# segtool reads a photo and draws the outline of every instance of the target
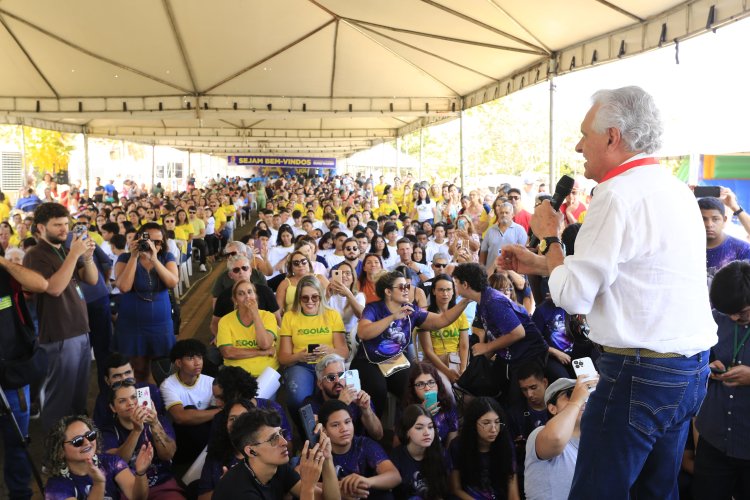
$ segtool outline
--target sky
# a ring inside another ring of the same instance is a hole
[[[556,112],[559,116],[576,115],[583,117],[590,104],[590,96],[598,89],[619,87],[629,85],[639,85],[653,95],[661,111],[665,124],[664,144],[661,156],[687,155],[692,153],[709,154],[750,152],[750,136],[747,123],[750,118],[750,71],[746,63],[750,46],[750,19],[745,19],[709,33],[679,43],[679,64],[675,64],[675,47],[671,46],[634,57],[565,75],[556,79]],[[533,90],[548,93],[548,85],[540,85]]]

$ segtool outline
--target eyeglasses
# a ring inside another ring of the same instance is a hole
[[[90,443],[96,440],[97,436],[97,430],[90,430],[84,434],[77,436],[73,437],[70,441],[65,441],[62,443],[67,443],[71,445],[76,448],[80,448],[84,443],[84,438]]]
[[[447,267],[447,264],[433,263],[433,267],[440,268],[442,269]]]
[[[435,291],[437,293],[444,293],[442,294],[448,293],[452,293],[454,289],[450,288],[436,288]]]
[[[504,422],[503,424],[498,418],[498,420],[492,421],[479,421],[477,422],[480,427],[487,431],[488,430],[496,428],[501,431],[505,426]]]
[[[163,242],[162,240],[153,240],[153,239],[149,241],[152,241],[155,246],[160,246],[164,243]]]
[[[289,437],[284,429],[280,429],[272,434],[267,440],[260,442],[252,443],[251,446],[259,446],[267,443],[274,447],[278,446],[281,439],[288,441]]]
[[[114,391],[122,387],[126,387],[135,386],[136,382],[134,378],[126,378],[112,383],[110,387],[112,391]]]
[[[240,272],[241,271],[247,271],[250,269],[249,266],[245,265],[243,266],[241,266],[232,268],[232,272],[235,273],[235,274]]]
[[[316,303],[320,301],[320,295],[316,294],[314,295],[302,295],[300,298],[301,301],[307,303]]]
[[[308,265],[308,260],[306,259],[302,259],[298,260],[292,260],[291,262],[293,266],[301,266]]]
[[[329,382],[330,383],[332,383],[338,380],[342,377],[345,372],[340,372],[336,373],[331,373],[323,376],[323,379]]]
[[[508,199],[511,200],[518,200],[521,198],[518,196],[509,196]]]
[[[403,292],[404,291],[406,291],[410,290],[411,286],[411,284],[407,283],[403,283],[405,284],[396,285],[390,288],[395,289],[397,289]]]
[[[344,250],[347,251],[358,251],[359,249],[359,247],[355,246],[351,247],[344,247]]]
[[[436,386],[436,380],[432,379],[427,381],[422,381],[414,383],[414,388],[419,389],[431,388]]]

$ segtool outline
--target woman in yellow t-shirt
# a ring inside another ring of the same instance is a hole
[[[315,276],[306,275],[298,283],[291,309],[284,314],[280,330],[280,346],[278,356],[279,362],[286,367],[285,376],[287,387],[287,402],[294,415],[304,399],[312,394],[316,386],[315,363],[325,355],[335,353],[346,359],[349,354],[345,336],[345,329],[341,315],[327,304],[323,287]]]
[[[468,361],[469,337],[469,324],[465,313],[461,313],[457,320],[444,328],[431,331],[419,330],[418,335],[420,346],[424,354],[425,360],[432,364],[449,380],[451,384],[455,383],[466,368]],[[452,279],[446,274],[440,274],[433,279],[430,289],[430,305],[427,310],[439,314],[455,306],[455,288]]]
[[[222,317],[219,322],[216,344],[227,366],[239,366],[255,377],[259,376],[267,366],[278,371],[279,365],[276,353],[277,325],[275,316],[270,312],[258,309],[255,287],[249,280],[241,280],[234,284],[232,291],[232,296],[236,310]]]

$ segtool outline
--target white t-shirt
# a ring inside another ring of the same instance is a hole
[[[192,406],[199,410],[204,410],[210,407],[213,403],[213,399],[212,386],[214,378],[210,376],[201,374],[192,386],[187,386],[180,381],[176,373],[170,376],[162,382],[160,389],[166,410],[180,403],[183,407]]]
[[[294,251],[294,245],[287,247],[279,246],[275,246],[271,248],[268,254],[268,260],[271,266],[274,267],[281,260]],[[281,273],[275,270],[271,277],[273,277]]]
[[[346,307],[348,302],[345,296],[335,294],[331,296],[328,300],[329,305],[340,313],[347,333],[352,332],[358,320],[351,307]],[[360,292],[355,295],[356,302],[363,306],[365,305],[366,299],[363,293]]]
[[[417,212],[418,216],[418,221],[423,222],[429,219],[434,219],[433,209],[437,208],[435,204],[432,200],[428,203],[423,202],[420,204],[415,204],[415,208]]]
[[[546,500],[554,498],[568,498],[570,491],[578,454],[579,438],[571,438],[561,454],[549,460],[542,460],[538,458],[535,449],[535,442],[538,435],[544,425],[533,430],[529,436],[526,445],[526,452],[524,472],[524,487],[527,500]]]

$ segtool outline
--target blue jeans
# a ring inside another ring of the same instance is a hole
[[[284,376],[287,394],[286,402],[293,417],[297,418],[297,411],[302,405],[303,400],[314,393],[316,385],[315,364],[309,364],[299,363],[286,368]]]
[[[606,498],[608,500],[629,499],[631,490],[637,498],[675,500],[679,498],[677,479],[691,418],[696,415],[706,394],[709,352],[705,351],[688,358],[645,358],[603,353],[599,359],[600,379],[586,406],[581,423],[580,447],[569,499],[582,500]]]
[[[5,451],[4,456],[4,479],[10,499],[31,499],[32,491],[29,485],[31,478],[31,468],[24,450],[24,443],[19,440],[17,432],[10,416],[6,415],[0,417],[0,426]],[[29,385],[21,389],[4,391],[12,411],[23,435],[28,437],[30,397]],[[18,395],[20,390],[24,396],[25,402],[22,408],[22,402]]]

